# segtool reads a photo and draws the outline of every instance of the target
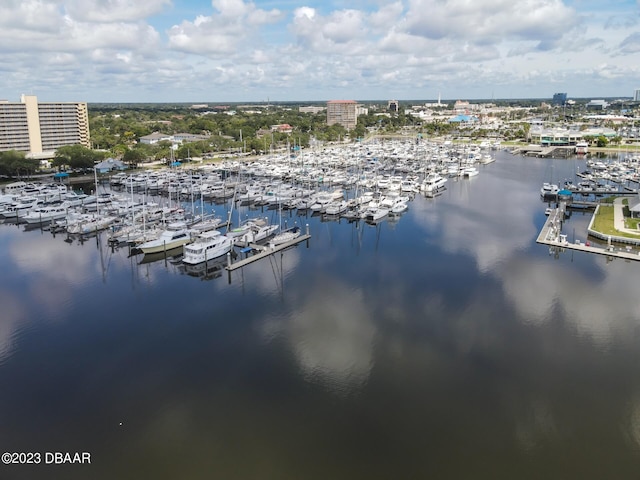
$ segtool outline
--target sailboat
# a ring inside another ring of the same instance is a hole
[[[271,249],[277,246],[291,241],[299,237],[302,233],[299,227],[296,224],[296,226],[283,230],[282,230],[277,234],[272,237],[268,244]],[[279,227],[281,230],[282,216],[282,207],[280,203],[280,223]]]

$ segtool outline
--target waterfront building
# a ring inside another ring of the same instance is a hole
[[[88,111],[86,102],[38,102],[37,97],[33,95],[22,95],[20,102],[0,101],[0,151],[14,150],[24,152],[31,158],[53,158],[56,149],[62,146],[79,144],[91,148],[89,129]]]
[[[538,144],[544,147],[557,146],[574,146],[583,140],[583,132],[575,130],[557,129],[531,128],[529,134],[530,142],[534,144]]]
[[[327,102],[327,125],[341,124],[346,129],[350,130],[355,128],[357,123],[357,103],[352,100],[332,100]]]
[[[116,170],[126,170],[126,165],[122,161],[112,158],[107,158],[107,159],[95,165],[95,170],[96,168],[97,173],[105,173]]]

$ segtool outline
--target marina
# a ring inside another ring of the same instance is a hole
[[[37,223],[43,230],[74,235],[95,235],[105,230],[111,247],[127,247],[131,252],[157,256],[187,249],[188,254],[182,262],[193,265],[240,249],[253,253],[236,263],[227,265],[228,270],[236,269],[294,245],[310,238],[308,227],[302,237],[299,227],[287,229],[282,226],[283,211],[296,216],[320,215],[325,221],[362,221],[374,224],[393,217],[397,220],[409,209],[409,203],[419,193],[431,198],[444,192],[447,181],[469,181],[480,174],[479,166],[487,166],[495,161],[491,153],[471,145],[449,146],[427,142],[389,142],[324,149],[296,155],[277,155],[246,162],[228,161],[199,168],[145,170],[129,174],[122,172],[99,178],[96,171],[93,182],[84,184],[91,194],[79,194],[63,184],[30,183],[20,182],[7,186],[7,202],[0,210],[0,215],[10,216],[13,209],[21,209],[14,223]],[[49,206],[48,190],[66,201],[61,205]],[[71,204],[67,198],[80,195],[89,200]],[[188,246],[194,243],[210,242],[206,248]],[[269,211],[278,216],[278,222],[263,215]],[[209,249],[222,241],[224,248]]]
[[[326,164],[308,154],[300,163],[281,157],[265,173],[281,170],[278,178],[246,171],[260,171],[259,163],[230,161],[209,170],[167,172],[185,180],[181,188],[208,180],[234,184],[235,198],[205,198],[167,183],[153,192],[141,186],[99,185],[97,211],[80,214],[116,217],[106,228],[69,233],[74,218],[42,225],[6,219],[0,224],[0,383],[12,386],[0,397],[1,443],[16,451],[91,451],[91,466],[61,465],[55,472],[66,479],[127,478],[132,472],[155,478],[199,478],[210,473],[226,478],[466,478],[482,472],[495,478],[559,476],[601,479],[614,465],[617,478],[632,478],[639,467],[637,262],[580,249],[576,243],[607,249],[607,240],[588,235],[595,209],[609,194],[574,194],[559,218],[558,199],[539,195],[543,182],[577,184],[588,160],[517,157],[506,151],[494,151],[495,162],[476,164],[479,173],[470,178],[446,173],[446,187],[433,196],[421,188],[431,169],[447,173],[452,164],[425,156],[429,146],[351,147],[359,153],[350,159],[348,149],[326,151]],[[204,231],[213,237],[241,238],[247,224],[276,225],[281,233],[298,226],[295,244],[273,242],[274,234],[195,264],[185,262],[186,248],[193,244]],[[162,253],[136,251],[137,233],[159,232],[163,224],[182,220],[194,232],[194,242]],[[351,205],[344,214],[283,207],[297,199],[323,192],[318,203],[338,193]],[[383,205],[408,195],[407,209],[370,223],[357,205],[373,201]],[[10,465],[5,472],[11,479],[47,477],[46,466]],[[557,217],[568,246],[536,242]],[[626,245],[611,241],[614,249],[626,253]]]

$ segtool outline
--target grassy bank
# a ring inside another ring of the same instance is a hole
[[[637,239],[640,238],[640,234],[633,234],[625,232],[622,232],[614,228],[614,206],[601,204],[596,215],[595,213],[592,229],[605,235],[607,235]],[[630,229],[637,228],[640,219],[633,219],[625,215],[625,227]]]

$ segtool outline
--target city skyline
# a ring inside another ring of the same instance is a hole
[[[605,6],[593,0],[531,0],[522,3],[505,0],[477,0],[331,1],[155,0],[7,0],[0,8],[0,49],[3,59],[0,98],[16,102],[22,94],[33,94],[43,101],[84,101],[92,103],[322,101],[334,99],[407,99],[551,98],[556,92],[567,92],[569,98],[633,97],[640,84],[640,0],[614,1]]]

